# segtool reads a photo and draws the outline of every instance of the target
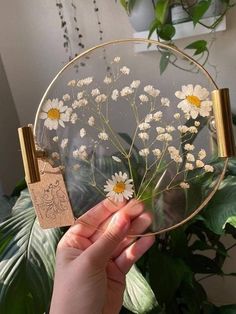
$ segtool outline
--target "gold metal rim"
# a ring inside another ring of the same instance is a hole
[[[153,44],[158,46],[162,48],[169,49],[185,58],[194,64],[206,75],[209,80],[214,85],[215,89],[218,89],[218,86],[209,73],[204,67],[191,57],[177,48],[160,42],[156,40],[145,39],[141,38],[131,38],[127,39],[122,39],[109,41],[95,46],[85,51],[66,64],[57,74],[53,79],[46,90],[41,100],[36,113],[34,127],[34,136],[36,133],[36,126],[41,108],[44,102],[48,92],[54,84],[57,79],[65,70],[79,59],[87,54],[92,52],[100,48],[103,48],[110,45],[117,44],[125,44],[131,42],[136,43],[140,43]],[[158,235],[169,231],[181,226],[190,220],[198,214],[206,205],[211,199],[217,190],[224,177],[227,168],[228,162],[228,158],[225,159],[224,167],[220,176],[214,188],[208,196],[194,212],[186,218],[180,222],[170,227],[160,230],[160,231],[143,234],[135,235],[130,236],[132,237],[141,237],[153,235]]]

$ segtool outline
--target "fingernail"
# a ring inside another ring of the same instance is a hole
[[[129,221],[125,216],[120,214],[121,213],[116,213],[112,218],[109,224],[109,228],[114,226],[117,227],[122,230],[122,229],[126,229],[125,230],[129,227]]]

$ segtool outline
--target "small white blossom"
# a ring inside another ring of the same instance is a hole
[[[78,92],[77,97],[78,100],[82,99],[84,94],[84,90],[83,92]]]
[[[121,58],[118,56],[116,56],[113,61],[116,63],[119,63]]]
[[[163,141],[168,142],[173,140],[173,138],[170,134],[166,133],[158,135],[156,139],[160,141]]]
[[[145,95],[140,95],[139,98],[141,102],[148,102],[149,100],[147,96]]]
[[[158,121],[160,121],[163,115],[164,114],[160,111],[157,111],[157,112],[153,114],[153,120]]]
[[[165,128],[161,127],[156,127],[156,130],[158,134],[166,133],[165,132]]]
[[[97,87],[96,89],[94,89],[91,91],[91,95],[94,97],[99,95],[100,93],[100,91]]]
[[[153,119],[153,115],[151,114],[147,114],[144,121],[147,123],[150,123]]]
[[[70,80],[72,81],[69,81],[67,85],[71,87],[74,87],[76,85],[76,81],[74,80]]]
[[[183,161],[181,156],[180,155],[179,150],[174,147],[175,146],[170,146],[169,148],[168,146],[169,155],[170,153],[170,158],[176,162],[177,163],[181,163]]]
[[[67,147],[68,143],[68,138],[66,138],[62,140],[61,143],[61,148],[64,149]]]
[[[93,126],[95,123],[95,118],[92,116],[90,116],[88,120],[88,122],[89,126]]]
[[[77,82],[77,86],[80,87],[84,86],[85,85],[86,86],[90,85],[93,81],[93,77],[87,77],[87,78],[80,80]]]
[[[139,81],[141,80],[136,80],[132,82],[130,86],[130,87],[134,89],[138,88],[141,82]]]
[[[201,149],[198,154],[198,158],[201,160],[205,158],[206,156],[206,151],[203,149]]]
[[[78,119],[78,117],[76,113],[72,113],[71,118],[71,123],[74,124],[75,124]]]
[[[160,93],[161,92],[157,89],[153,89],[155,88],[151,85],[148,85],[144,87],[144,91],[148,94],[153,97],[157,97]]]
[[[101,94],[99,95],[95,98],[95,102],[98,103],[103,103],[107,100],[107,96],[105,94]]]
[[[188,151],[193,151],[195,147],[193,147],[195,146],[188,143],[187,142],[184,146],[184,149]]]
[[[58,142],[59,138],[60,137],[56,136],[52,138],[54,139],[53,140],[54,142]]]
[[[130,69],[128,67],[124,66],[120,69],[120,72],[125,75],[129,75],[130,71]]]
[[[142,140],[149,140],[149,136],[148,133],[144,132],[142,132],[138,134],[139,138]]]
[[[185,182],[181,182],[180,185],[181,188],[186,189],[190,188],[190,185],[189,184]]]
[[[195,121],[194,124],[196,127],[200,126],[200,122],[199,121]]]
[[[161,102],[162,106],[169,107],[170,103],[170,100],[167,98],[162,97],[161,100]]]
[[[174,131],[175,131],[175,127],[168,125],[167,124],[166,131],[170,133]]]
[[[184,125],[180,125],[179,127],[178,125],[178,130],[182,133],[186,133],[188,131],[188,127]]]
[[[108,134],[104,131],[103,131],[98,134],[98,138],[104,141],[107,141],[108,139]]]
[[[121,161],[121,159],[120,158],[116,156],[112,156],[112,159],[115,161],[120,163]]]
[[[193,154],[189,153],[187,153],[186,157],[187,161],[192,162],[196,161],[195,160],[195,158]]]
[[[214,168],[210,165],[205,165],[204,168],[205,171],[208,172],[214,172]]]
[[[199,169],[200,168],[204,167],[204,163],[200,160],[196,160],[196,165]]]
[[[62,95],[64,96],[62,97],[64,101],[69,101],[70,99],[70,95],[68,94],[64,94],[66,95]]]
[[[185,169],[188,170],[193,170],[194,169],[193,164],[189,163],[186,163],[185,165]]]
[[[124,87],[121,91],[120,94],[122,97],[127,96],[134,93],[134,90],[131,88],[127,86],[128,87]]]
[[[188,129],[189,132],[193,134],[196,133],[198,133],[198,131],[196,127],[194,126],[190,126]]]
[[[139,123],[138,128],[142,131],[144,131],[152,127],[151,126],[149,123],[144,122],[140,124]]]
[[[174,117],[176,120],[180,119],[180,114],[179,113],[175,113],[174,116]]]
[[[104,80],[104,83],[108,85],[112,83],[112,79],[110,77],[106,76]]]
[[[83,127],[81,130],[80,128],[80,136],[82,139],[85,135],[86,137],[86,131]]]
[[[119,91],[116,89],[112,91],[112,93],[111,97],[114,101],[118,101],[117,100],[119,96]]]
[[[79,149],[74,150],[73,153],[72,152],[74,158],[77,159],[82,159],[82,160],[86,159],[88,155],[86,149],[88,148],[84,145],[81,145]]]
[[[60,158],[60,156],[58,152],[53,152],[51,155],[52,159],[55,160],[59,160]]]
[[[161,150],[156,148],[157,149],[153,149],[152,151],[153,155],[157,157],[158,160],[160,158],[162,153]]]
[[[141,149],[139,152],[139,155],[145,157],[147,157],[148,156],[150,152],[148,148],[143,148],[145,149]]]

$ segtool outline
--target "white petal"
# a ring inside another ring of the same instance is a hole
[[[41,112],[39,116],[40,119],[47,119],[47,113],[43,112]]]

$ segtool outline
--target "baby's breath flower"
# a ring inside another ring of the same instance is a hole
[[[205,165],[204,168],[205,171],[208,172],[214,172],[214,168],[210,165]]]
[[[160,121],[163,115],[164,114],[160,111],[157,111],[157,112],[153,114],[153,120],[158,121]]]
[[[140,80],[135,80],[131,83],[130,87],[135,89],[139,87],[140,83],[141,83]]]
[[[188,143],[187,142],[184,146],[184,149],[188,151],[193,151],[195,147],[193,147],[195,146]]]
[[[204,163],[200,160],[196,160],[196,165],[199,169],[200,168],[204,167]]]
[[[58,152],[53,152],[51,155],[52,159],[55,160],[59,160],[60,158],[60,156]]]
[[[74,87],[76,84],[76,80],[72,80],[70,81],[69,81],[67,85],[71,87]]]
[[[124,87],[121,91],[120,94],[122,97],[127,96],[131,94],[133,94],[134,90],[131,88],[127,86],[128,87]]]
[[[78,92],[77,97],[78,100],[82,99],[84,94],[84,91],[80,92]]]
[[[107,96],[105,94],[101,94],[99,95],[95,98],[95,102],[98,103],[103,103],[107,100]]]
[[[149,136],[148,133],[144,132],[142,132],[138,134],[139,138],[142,140],[149,140]]]
[[[160,93],[161,92],[157,89],[153,89],[155,88],[151,85],[148,85],[144,87],[144,91],[148,94],[153,97],[157,97]]]
[[[86,159],[88,155],[86,149],[88,148],[84,145],[81,145],[79,149],[74,150],[73,153],[72,152],[74,158],[76,159],[80,159],[84,160]]]
[[[139,155],[145,157],[147,157],[148,156],[150,152],[148,148],[143,148],[145,149],[141,149],[139,152]]]
[[[97,87],[96,89],[94,89],[91,91],[91,95],[94,97],[99,95],[100,93],[100,91]]]
[[[83,127],[81,130],[80,128],[80,136],[82,139],[85,135],[86,137],[86,131]]]
[[[148,123],[150,123],[153,119],[153,115],[151,114],[147,114],[145,118],[145,122]]]
[[[119,63],[121,58],[118,56],[116,56],[113,61],[116,63]]]
[[[87,99],[83,99],[85,98],[81,99],[78,101],[78,107],[83,107],[87,105],[88,103]]]
[[[116,89],[112,91],[112,93],[111,97],[114,101],[118,101],[117,100],[119,96],[119,91]]]
[[[140,124],[139,123],[138,128],[142,131],[144,131],[152,127],[151,126],[149,123],[144,122]]]
[[[189,163],[186,163],[185,165],[185,169],[188,170],[193,170],[194,169],[193,164]]]
[[[87,78],[80,80],[77,82],[77,86],[80,87],[84,86],[85,85],[86,86],[90,85],[93,81],[93,77],[87,77]]]
[[[121,159],[120,158],[116,156],[112,156],[112,159],[115,161],[120,163],[121,161]]]
[[[149,100],[147,96],[142,94],[142,95],[139,96],[140,101],[143,102],[148,102]]]
[[[173,146],[169,146],[168,149],[168,150],[170,154],[170,158],[176,162],[177,163],[181,163],[183,161],[182,158],[179,153],[179,150],[177,149]]]
[[[173,138],[170,134],[166,133],[158,135],[156,139],[160,141],[163,141],[168,142],[173,140]]]
[[[130,69],[128,67],[124,66],[120,69],[120,72],[125,75],[129,75],[130,71]]]
[[[165,132],[165,128],[161,127],[156,127],[156,130],[158,134],[166,133]]]
[[[176,113],[175,112],[174,117],[177,121],[180,117],[180,114],[179,113]]]
[[[195,158],[193,154],[189,153],[187,153],[186,157],[187,161],[192,162],[196,161],[195,160]]]
[[[89,126],[93,126],[95,123],[95,118],[92,116],[90,116],[88,120],[88,122]]]
[[[188,129],[189,132],[193,134],[196,133],[198,133],[198,131],[196,127],[194,126],[190,126]]]
[[[71,118],[71,123],[74,124],[75,124],[78,119],[78,117],[76,113],[72,113]]]
[[[152,150],[153,155],[157,157],[158,160],[160,158],[162,153],[160,149],[157,148]]]
[[[170,100],[167,98],[162,97],[161,100],[161,102],[162,106],[169,107],[170,103]]]
[[[58,136],[54,136],[53,139],[54,142],[58,142],[59,138]]]
[[[72,104],[72,108],[75,109],[79,107],[79,105],[78,100],[75,100]]]
[[[70,99],[70,95],[68,94],[64,94],[66,95],[62,95],[64,96],[62,97],[64,101],[69,101]]]
[[[186,189],[190,188],[190,185],[189,184],[185,182],[181,182],[180,185],[181,188]]]
[[[198,154],[198,158],[201,160],[205,158],[206,156],[206,151],[203,149],[201,149]]]
[[[168,125],[167,124],[166,131],[170,133],[174,131],[175,131],[175,127]]]
[[[104,80],[104,83],[108,85],[111,84],[112,80],[110,77],[106,76]]]
[[[178,130],[182,133],[186,133],[188,131],[188,127],[184,125],[180,125],[179,127],[178,125]]]
[[[199,121],[195,121],[194,124],[196,127],[200,126],[200,122]]]
[[[103,131],[98,134],[98,138],[104,141],[107,141],[108,139],[108,134],[104,131]]]
[[[68,143],[68,138],[64,138],[61,142],[61,148],[64,149],[67,147]]]

